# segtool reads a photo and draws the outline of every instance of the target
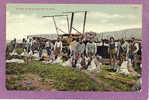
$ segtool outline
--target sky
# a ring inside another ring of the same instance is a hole
[[[137,28],[142,28],[142,5],[135,5],[129,4],[121,5],[115,4],[117,5],[103,4],[7,4],[6,11],[6,38],[7,40],[11,40],[15,38],[19,40],[27,36],[28,35],[51,34],[57,33],[56,32],[52,18],[44,18],[41,16],[63,15],[67,15],[63,12],[76,11],[88,11],[87,15],[86,26],[85,32],[89,32],[91,31],[101,33],[99,32],[117,31],[126,29]],[[83,12],[81,13],[75,13],[73,27],[80,31],[81,33],[83,30],[83,20],[84,14]],[[57,26],[65,32],[68,33],[68,30],[66,17],[57,17],[55,18]],[[69,22],[72,14],[67,14],[69,17]],[[73,29],[72,33],[77,33]],[[59,34],[63,34],[60,31]]]

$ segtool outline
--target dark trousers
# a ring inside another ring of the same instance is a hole
[[[39,49],[39,57],[43,56],[42,55],[42,50],[44,49],[40,48]]]
[[[50,47],[46,47],[47,53],[49,57],[51,54],[51,52]]]
[[[110,51],[110,64],[113,65],[111,64],[115,65],[116,63],[116,53],[115,49],[110,49],[109,53]]]
[[[136,69],[137,65],[137,54],[135,53],[136,54],[132,53],[131,52],[130,58],[134,68]]]
[[[35,50],[34,46],[31,46],[32,53],[34,54],[34,50]]]

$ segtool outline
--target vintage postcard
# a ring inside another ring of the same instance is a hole
[[[142,67],[141,58],[141,54],[142,46],[141,48],[142,36],[142,5],[79,5],[71,4],[67,5],[63,4],[52,5],[48,4],[47,5],[37,4],[8,4],[6,7],[6,43],[7,47],[6,52],[6,88],[9,90],[38,90],[61,91],[140,91],[141,87],[141,71]]]
[[[144,53],[147,50],[144,46],[147,40],[144,35],[148,33],[145,31],[144,16],[143,18],[145,8],[142,3],[114,4],[105,4],[73,3],[68,4],[64,3],[30,3],[9,3],[5,3],[5,43],[3,44],[6,50],[1,50],[5,54],[1,63],[4,64],[2,67],[5,78],[1,78],[4,82],[3,87],[4,95],[8,93],[14,98],[22,98],[17,94],[20,92],[24,98],[28,94],[26,98],[56,98],[89,99],[93,98],[95,99],[108,100],[126,100],[128,94],[128,98],[136,98],[136,100],[145,100],[146,96],[142,96],[147,90],[147,71],[145,63],[145,56],[149,55]],[[31,93],[31,97],[28,95]]]

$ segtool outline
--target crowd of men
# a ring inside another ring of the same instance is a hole
[[[78,62],[83,69],[87,69],[91,63],[93,59],[97,58],[96,59],[98,60],[101,59],[100,55],[97,54],[97,43],[95,43],[94,38],[91,38],[87,40],[83,39],[85,38],[81,38],[77,40],[73,39],[71,39],[71,41],[67,47],[67,57],[72,59],[71,60],[72,67],[77,67]],[[132,64],[134,69],[137,69],[137,52],[140,50],[139,45],[135,40],[135,38],[131,38],[133,39],[128,43],[123,37],[119,42],[116,43],[114,39],[114,37],[110,37],[108,45],[108,52],[110,56],[110,63],[113,67],[115,71],[118,68],[116,67],[121,65],[123,61],[130,61]],[[51,58],[53,61],[57,59],[59,57],[61,57],[64,50],[64,47],[60,37],[58,37],[57,41],[54,43],[53,43],[48,40],[38,40],[34,39],[31,37],[27,37],[27,39],[23,39],[23,46],[24,50],[28,53],[32,52],[33,55],[35,52],[35,44],[36,42],[39,54],[40,59],[44,58],[43,57],[43,50],[46,50],[47,52],[47,56],[49,57],[49,61]],[[13,51],[15,49],[16,43],[16,39],[15,39],[11,42],[12,46],[13,46],[11,51]],[[66,50],[66,47],[65,48]]]
[[[65,66],[70,66],[77,69],[81,70],[85,70],[97,72],[100,72],[99,62],[101,65],[100,59],[102,59],[102,57],[96,53],[98,49],[97,50],[98,45],[96,44],[99,44],[94,41],[94,38],[89,38],[91,39],[86,40],[83,38],[81,38],[77,40],[70,38],[72,37],[67,38],[70,39],[68,46],[64,46],[62,41],[61,38],[58,37],[55,43],[48,40],[40,39],[34,39],[31,37],[27,37],[27,39],[23,39],[23,42],[22,42],[24,50],[27,54],[31,56],[34,55],[35,51],[38,51],[38,56],[40,59],[40,61],[43,61],[44,56],[44,51],[47,51],[48,61],[53,64],[56,63],[60,64],[61,63],[60,60],[61,59],[63,58],[62,54],[65,52],[67,54],[66,57],[69,58],[60,65]],[[124,38],[117,42],[114,39],[114,37],[110,37],[108,44],[108,50],[110,65],[114,66],[113,67],[113,69],[116,73],[119,69],[119,68],[128,62],[132,64],[131,70],[127,67],[122,67],[123,73],[123,74],[128,75],[128,69],[133,73],[132,75],[141,77],[140,76],[140,74],[136,73],[137,72],[133,70],[139,69],[137,68],[142,66],[138,66],[137,61],[138,51],[142,49],[141,48],[135,38],[132,38],[129,42]],[[140,78],[133,87],[132,90],[140,90],[141,88],[141,78]],[[12,53],[16,47],[16,39],[15,39],[11,41],[12,48],[11,51]],[[102,43],[103,44],[104,44],[103,40]]]
[[[122,39],[121,41],[117,43],[117,47],[114,41],[114,38],[112,37],[110,38],[109,49],[110,58],[110,62],[115,68],[115,66],[117,62],[118,59],[119,61],[118,65],[121,65],[123,61],[130,61],[133,65],[134,69],[138,68],[137,67],[137,54],[140,48],[139,49],[139,45],[136,41],[135,38],[131,38],[133,39],[128,43],[125,39],[126,38],[122,38]]]

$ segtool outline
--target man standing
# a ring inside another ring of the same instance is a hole
[[[48,39],[45,44],[45,47],[47,51],[48,56],[50,56],[50,45]]]
[[[71,56],[75,55],[76,51],[77,44],[76,40],[72,40],[72,41],[69,46],[70,50],[70,54]]]
[[[84,44],[82,39],[80,39],[80,41],[77,45],[76,47],[77,53],[79,57],[84,56],[85,46],[85,44]]]
[[[59,37],[55,43],[54,48],[55,55],[56,57],[60,55],[62,51],[62,46],[63,48],[62,43],[60,40],[60,39]]]
[[[53,41],[49,42],[50,48],[50,56],[53,50],[54,50],[54,46],[52,42]]]
[[[139,50],[139,46],[137,42],[136,44],[135,38],[132,38],[132,43],[130,45],[130,58],[134,68],[136,69],[137,65],[137,53]]]
[[[97,47],[95,42],[92,41],[94,40],[91,40],[87,43],[86,48],[86,55],[89,57],[95,56],[97,51]]]
[[[110,41],[108,50],[110,55],[110,64],[113,65],[114,69],[115,68],[116,62],[116,46],[114,40],[114,38],[112,37],[110,37]],[[113,63],[112,64],[112,62],[113,62]]]
[[[120,59],[119,64],[121,65],[123,61],[124,61],[128,60],[129,50],[129,46],[128,41],[127,43],[125,39],[124,36],[120,42],[119,49],[119,57]]]
[[[27,39],[27,53],[29,53],[32,49],[32,38],[28,36]]]
[[[45,46],[44,40],[41,39],[39,42],[39,56],[41,60],[42,58],[43,50]]]
[[[32,38],[31,45],[31,49],[34,56],[36,45],[37,40],[36,42],[36,40]]]

